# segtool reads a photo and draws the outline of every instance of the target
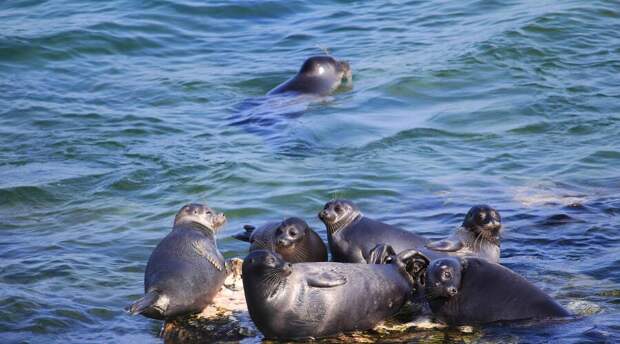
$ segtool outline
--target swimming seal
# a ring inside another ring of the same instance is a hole
[[[223,257],[217,248],[215,234],[227,220],[223,213],[217,214],[206,205],[198,204],[187,204],[176,215],[172,231],[160,242],[150,256],[146,269],[144,282],[145,296],[128,307],[127,311],[132,315],[141,314],[150,318],[162,320],[185,314],[197,313],[201,311],[210,303],[223,284],[226,277],[225,262]]]
[[[455,325],[488,323],[492,322],[503,321],[565,317],[570,315],[565,309],[540,289],[518,274],[505,267],[480,258],[470,257],[449,257],[432,260],[425,270],[425,294],[433,314],[446,323]]]
[[[422,248],[428,242],[426,238],[398,227],[377,221],[364,216],[352,202],[347,200],[334,200],[327,203],[317,216],[325,223],[328,235],[328,243],[332,256],[332,260],[338,262],[362,263],[368,262],[370,251],[380,244],[389,244],[397,254],[407,249]]]
[[[345,81],[350,82],[352,73],[349,64],[344,61],[339,61],[330,56],[325,55],[323,56],[314,56],[307,59],[303,64],[300,70],[295,76],[271,90],[267,95],[281,94],[290,92],[300,94],[310,94],[322,96],[328,95],[341,85]]]
[[[244,260],[242,272],[246,301],[250,315],[257,327],[266,338],[294,339],[329,336],[348,331],[370,329],[383,320],[395,315],[411,294],[411,284],[406,273],[395,264],[348,264],[328,262],[290,264],[284,261],[279,254],[265,250],[258,250],[250,253]]]
[[[233,236],[239,240],[246,241],[251,243],[250,252],[259,249],[267,249],[279,253],[285,261],[292,263],[307,262],[316,262],[327,261],[328,257],[327,253],[327,249],[323,241],[317,233],[309,227],[305,221],[296,217],[290,217],[281,222],[270,222],[262,226],[257,229],[253,226],[248,225],[244,226],[245,232]]]
[[[446,239],[429,243],[425,246],[433,251],[445,252],[452,255],[467,256],[475,256],[489,260],[491,262],[498,263],[500,256],[500,233],[502,228],[501,219],[499,212],[493,208],[487,205],[476,205],[469,210],[461,226],[457,229],[455,233]]]

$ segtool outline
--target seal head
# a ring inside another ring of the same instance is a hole
[[[325,55],[309,57],[303,64],[297,74],[292,78],[270,91],[268,95],[279,94],[289,92],[293,92],[301,94],[312,94],[325,96],[332,92],[343,84],[351,84],[352,74],[349,63],[337,60],[330,56]]]
[[[220,228],[225,224],[227,219],[223,213],[217,213],[206,205],[193,203],[192,204],[188,204],[182,207],[177,213],[174,220],[173,229],[177,227],[188,226],[201,229],[212,233],[213,234],[217,233]]]
[[[472,233],[478,238],[485,240],[499,246],[500,244],[500,234],[502,227],[500,214],[497,210],[489,206],[489,205],[475,205],[469,210],[462,224],[462,228]]]
[[[338,199],[326,203],[323,209],[319,212],[318,217],[326,226],[329,233],[333,234],[353,223],[356,220],[362,217],[362,214],[358,207],[350,201]]]
[[[431,300],[438,298],[448,298],[456,296],[460,287],[461,279],[462,267],[460,259],[453,257],[434,260],[430,265],[426,273],[425,289],[425,293],[428,299]]]

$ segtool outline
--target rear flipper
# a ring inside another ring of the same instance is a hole
[[[244,228],[245,232],[240,233],[233,235],[234,238],[242,241],[249,242],[250,242],[250,238],[252,233],[255,229],[255,226],[249,225],[244,225]]]
[[[132,315],[142,314],[148,317],[158,319],[163,319],[165,316],[166,309],[168,305],[168,298],[162,295],[160,295],[158,291],[149,291],[140,299],[124,309]]]

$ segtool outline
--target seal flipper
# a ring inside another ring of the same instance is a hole
[[[347,282],[347,278],[335,272],[331,271],[326,271],[319,274],[310,274],[306,276],[306,281],[308,285],[312,287],[323,288],[329,288],[339,286],[344,284]]]
[[[459,250],[465,246],[461,240],[449,239],[443,239],[445,240],[436,241],[426,244],[426,247],[430,249],[435,251],[450,252],[454,252]]]
[[[388,244],[377,244],[374,248],[370,250],[370,253],[366,263],[371,264],[386,264],[392,262],[392,257],[396,255],[396,254],[392,246]]]
[[[222,266],[219,261],[224,259],[222,258],[220,253],[219,257],[215,257],[210,253],[208,248],[205,245],[203,241],[195,241],[191,243],[194,252],[200,256],[206,258],[208,262],[212,264],[218,271],[223,271],[226,266]]]
[[[234,238],[241,241],[250,242],[250,239],[251,235],[256,228],[255,226],[245,224],[243,228],[244,228],[245,232],[233,235],[233,239]]]
[[[148,292],[141,298],[133,303],[129,306],[124,309],[132,315],[140,314],[145,312],[154,313],[158,313],[162,318],[166,310],[161,308],[158,304],[160,300],[160,293],[154,290]]]

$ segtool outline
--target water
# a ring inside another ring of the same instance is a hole
[[[229,221],[218,240],[226,257],[243,256],[247,246],[230,238],[244,225],[294,215],[303,217],[324,236],[325,232],[315,215],[332,196],[353,199],[368,215],[437,239],[452,231],[472,204],[488,202],[500,210],[506,227],[501,260],[581,316],[574,322],[534,326],[488,326],[475,328],[473,340],[497,342],[614,342],[620,339],[620,45],[620,8],[616,1],[397,1],[388,3],[341,1],[74,1],[6,1],[0,4],[0,334],[3,342],[158,342],[159,322],[126,315],[122,308],[141,294],[144,267],[154,245],[169,231],[174,214],[185,202],[202,201],[227,214]],[[279,121],[275,137],[228,124],[236,109],[247,99],[259,97],[295,73],[306,57],[321,53],[321,47],[352,64],[354,87],[324,101],[303,105],[303,115]]]

